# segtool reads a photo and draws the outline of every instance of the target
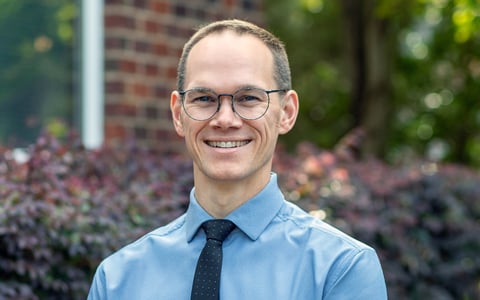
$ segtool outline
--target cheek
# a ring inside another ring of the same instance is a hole
[[[203,127],[203,124],[198,124],[201,122],[192,122],[189,120],[185,120],[181,123],[183,123],[182,128],[183,126],[183,134],[185,139],[188,144],[194,144],[197,138]]]
[[[272,134],[278,134],[278,131],[281,125],[281,121],[280,123],[281,117],[281,111],[280,111],[277,109],[276,109],[271,112],[273,113],[267,116],[266,117],[266,130]]]
[[[277,139],[279,132],[280,124],[278,114],[274,115],[266,116],[264,121],[266,121],[260,126],[262,127],[257,127],[258,132],[260,136],[262,136],[265,140],[262,142],[267,143],[274,143]]]

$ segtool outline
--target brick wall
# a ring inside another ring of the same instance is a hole
[[[214,20],[229,18],[239,18],[248,20],[263,25],[262,0],[185,0],[181,1],[169,0],[105,0],[105,137],[107,143],[120,142],[127,138],[134,138],[139,143],[161,151],[183,151],[183,141],[176,136],[171,121],[169,106],[170,93],[176,86],[176,68],[183,45],[198,25]]]

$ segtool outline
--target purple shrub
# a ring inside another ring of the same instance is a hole
[[[0,153],[0,279],[0,299],[84,299],[94,271],[101,259],[122,246],[150,230],[167,222],[182,213],[186,208],[188,192],[192,184],[189,161],[175,156],[159,156],[131,145],[123,149],[104,148],[93,151],[85,150],[74,136],[62,144],[50,136],[42,136],[29,152],[30,158],[26,164],[15,163],[9,150],[5,149]]]
[[[42,136],[29,150],[30,158],[27,163],[16,163],[10,149],[0,149],[0,299],[84,299],[96,267],[101,259],[147,232],[172,220],[186,209],[189,192],[193,183],[190,160],[180,155],[165,155],[139,148],[133,143],[125,143],[122,148],[105,146],[97,150],[85,150],[76,136],[72,136],[63,142],[48,136]],[[274,160],[274,170],[278,172],[282,188],[288,199],[321,218],[376,248],[382,262],[390,299],[480,299],[480,261],[480,176],[478,172],[456,165],[441,165],[420,161],[410,165],[390,166],[375,160],[356,160],[342,152],[328,152],[306,143],[299,145],[295,153],[288,153],[279,147]]]
[[[384,270],[390,299],[480,299],[480,229],[480,173],[457,165],[443,165],[420,161],[410,165],[393,167],[376,160],[342,161],[337,154],[319,150],[307,144],[299,145],[295,156],[280,151],[276,160],[276,168],[283,171],[282,180],[287,194],[301,206],[375,248],[380,256]]]

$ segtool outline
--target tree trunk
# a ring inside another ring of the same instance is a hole
[[[375,14],[375,0],[341,0],[348,31],[348,41],[351,43],[348,48],[350,52],[351,62],[352,89],[351,96],[351,112],[353,116],[353,128],[361,127],[365,134],[361,147],[361,153],[363,157],[368,156],[383,157],[387,138],[391,111],[391,91],[390,78],[391,54],[387,20],[379,19]]]

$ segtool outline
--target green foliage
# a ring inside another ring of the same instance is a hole
[[[404,46],[397,61],[397,71],[394,86],[396,90],[397,111],[399,116],[395,123],[395,138],[402,143],[412,142],[412,146],[420,153],[430,154],[441,141],[445,159],[479,165],[478,155],[473,154],[468,145],[476,144],[478,140],[478,134],[475,130],[479,125],[478,115],[480,111],[480,106],[475,96],[480,92],[479,87],[480,78],[479,71],[480,53],[474,49],[480,45],[480,35],[472,33],[467,39],[459,40],[458,33],[462,25],[455,21],[459,8],[459,1],[431,1],[426,7],[424,14],[416,17],[414,25],[404,30],[404,34],[399,37]],[[392,139],[392,146],[396,141]]]
[[[278,36],[285,42],[289,56],[292,72],[293,87],[300,93],[300,116],[291,134],[281,137],[285,144],[292,145],[307,139],[325,147],[334,145],[338,139],[350,129],[350,117],[348,113],[349,98],[348,91],[349,85],[346,73],[346,55],[343,49],[345,40],[341,37],[345,35],[340,33],[344,25],[338,17],[340,8],[331,1],[273,1],[266,1],[266,15],[270,30]],[[315,6],[315,2],[322,3]],[[312,6],[317,8],[312,10]]]
[[[480,124],[480,102],[478,98],[480,88],[480,2],[467,0],[388,0],[384,1],[363,1],[365,10],[373,4],[374,16],[382,21],[383,28],[391,37],[384,49],[393,49],[391,60],[383,64],[392,64],[390,88],[392,92],[393,117],[388,124],[383,124],[389,129],[386,158],[390,163],[420,157],[425,157],[441,161],[448,161],[480,166],[479,152],[480,138],[477,128]],[[299,92],[301,104],[300,116],[293,134],[281,139],[292,147],[305,139],[325,148],[332,148],[342,136],[353,127],[354,116],[351,78],[348,66],[353,63],[347,52],[352,43],[346,38],[348,30],[344,6],[354,1],[305,1],[274,0],[266,2],[267,24],[286,43],[290,57],[295,89]]]
[[[76,2],[72,0],[37,0],[9,1],[0,1],[0,34],[2,41],[0,48],[0,143],[14,145],[20,147],[28,145],[39,135],[40,129],[61,118],[66,122],[72,121],[73,105],[73,71],[74,67],[73,50],[73,29],[76,13]]]
[[[26,163],[16,163],[10,149],[0,148],[0,279],[0,299],[85,299],[95,269],[102,258],[149,231],[168,222],[184,212],[193,180],[190,160],[182,157],[161,155],[140,149],[132,143],[124,143],[122,148],[105,147],[94,151],[84,149],[73,134],[64,143],[45,134],[29,150],[30,160]],[[394,168],[378,161],[348,161],[348,151],[328,152],[309,144],[300,144],[293,154],[280,149],[276,153],[274,165],[287,198],[307,210],[375,248],[380,256],[386,279],[390,299],[478,299],[480,295],[478,284],[480,277],[480,223],[480,174],[456,165],[439,165],[422,161]]]

